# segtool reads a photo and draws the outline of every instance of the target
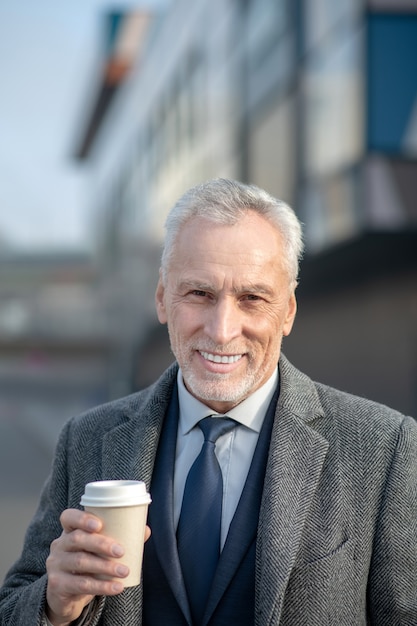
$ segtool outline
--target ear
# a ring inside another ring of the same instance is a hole
[[[293,291],[290,296],[287,306],[287,311],[283,326],[283,335],[288,336],[291,332],[295,318],[297,310],[297,303],[294,291]]]
[[[160,274],[155,295],[155,301],[157,316],[160,323],[163,324],[167,323],[167,318],[165,304],[165,288],[161,276],[161,272]]]

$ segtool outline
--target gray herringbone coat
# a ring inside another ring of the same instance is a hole
[[[361,626],[367,624],[378,626],[417,626],[417,425],[413,420],[383,406],[348,395],[316,383],[294,368],[282,357],[280,361],[281,390],[271,442],[258,530],[256,572],[256,612],[253,623],[259,626]],[[176,372],[175,365],[150,389],[95,409],[69,422],[61,434],[51,475],[43,491],[39,507],[27,533],[22,556],[9,573],[0,594],[0,624],[4,626],[35,626],[41,623],[46,583],[45,562],[51,541],[61,533],[59,515],[66,507],[77,507],[86,482],[101,479],[144,479],[149,486],[160,431]],[[141,624],[141,586],[124,591],[120,596],[92,603],[90,625],[135,626]]]

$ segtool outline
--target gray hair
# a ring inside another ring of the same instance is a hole
[[[201,217],[218,224],[232,225],[239,221],[248,211],[254,211],[263,217],[279,230],[284,240],[285,246],[285,253],[283,261],[294,289],[297,283],[299,264],[303,251],[303,242],[301,225],[292,208],[284,202],[270,195],[262,189],[254,185],[247,185],[237,181],[219,178],[198,185],[190,189],[178,200],[169,213],[165,223],[166,234],[165,241],[161,262],[162,279],[165,284],[169,266],[175,251],[175,242],[182,227],[190,220],[197,217]]]

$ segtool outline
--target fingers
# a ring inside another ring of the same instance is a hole
[[[99,518],[89,513],[75,509],[65,509],[60,517],[60,520],[63,530],[68,533],[74,530],[80,529],[86,532],[99,532],[102,528],[102,523]]]
[[[68,509],[61,514],[61,523],[63,528],[63,532],[61,536],[57,541],[61,544],[61,548],[68,552],[75,552],[84,551],[107,558],[119,558],[123,556],[124,552],[123,546],[116,542],[112,538],[105,535],[99,534],[102,529],[102,523],[100,519],[94,515],[73,509]]]
[[[71,615],[71,619],[76,619],[81,613],[84,606],[89,603],[94,596],[111,596],[122,592],[124,588],[123,580],[129,573],[129,569],[119,560],[124,554],[124,548],[112,538],[101,534],[103,526],[101,520],[90,513],[74,509],[68,509],[63,512],[60,519],[63,530],[61,536],[52,542],[46,565],[48,576],[47,603],[55,616]],[[145,531],[145,541],[149,538],[152,532],[147,525]]]
[[[73,509],[68,509],[61,514],[61,522],[63,529],[61,536],[52,542],[49,561],[49,567],[68,574],[93,576],[94,575],[116,577],[125,577],[128,573],[127,569],[115,560],[123,556],[124,548],[110,537],[100,534],[102,524],[99,518],[87,513]]]
[[[47,565],[52,569],[66,574],[75,575],[117,577],[126,577],[129,572],[127,567],[121,564],[118,560],[123,554],[123,549],[110,538],[89,534],[77,530],[70,533],[64,533],[52,543]]]
[[[82,607],[89,603],[94,596],[111,596],[119,594],[123,591],[124,587],[123,580],[116,577],[117,569],[103,570],[108,576],[106,579],[101,579],[96,572],[92,575],[85,573],[78,574],[74,572],[56,571],[51,564],[51,569],[48,569],[48,575],[47,594],[48,604],[58,612],[63,611],[68,604],[72,604],[76,601],[82,603]],[[126,574],[127,568],[119,573]],[[96,571],[100,571],[99,567]]]
[[[61,522],[63,530],[61,535],[51,543],[50,552],[46,562],[46,567],[48,576],[47,595],[47,602],[55,617],[71,616],[71,620],[77,619],[85,605],[89,603],[95,595],[115,595],[124,590],[123,580],[129,573],[129,568],[117,560],[124,555],[124,548],[111,538],[101,534],[102,524],[98,518],[91,514],[74,509],[68,509],[61,514]]]

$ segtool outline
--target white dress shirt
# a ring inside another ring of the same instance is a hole
[[[277,368],[268,381],[260,388],[234,408],[227,412],[227,416],[232,418],[239,424],[232,431],[221,436],[217,441],[215,451],[223,474],[223,498],[221,540],[222,548],[226,539],[229,527],[237,507],[245,483],[259,435],[267,410],[277,385],[278,377]],[[179,420],[174,477],[174,523],[176,528],[178,524],[186,479],[190,468],[201,449],[204,439],[203,434],[197,423],[203,418],[217,413],[199,401],[186,390],[183,380],[181,370],[178,371]]]

